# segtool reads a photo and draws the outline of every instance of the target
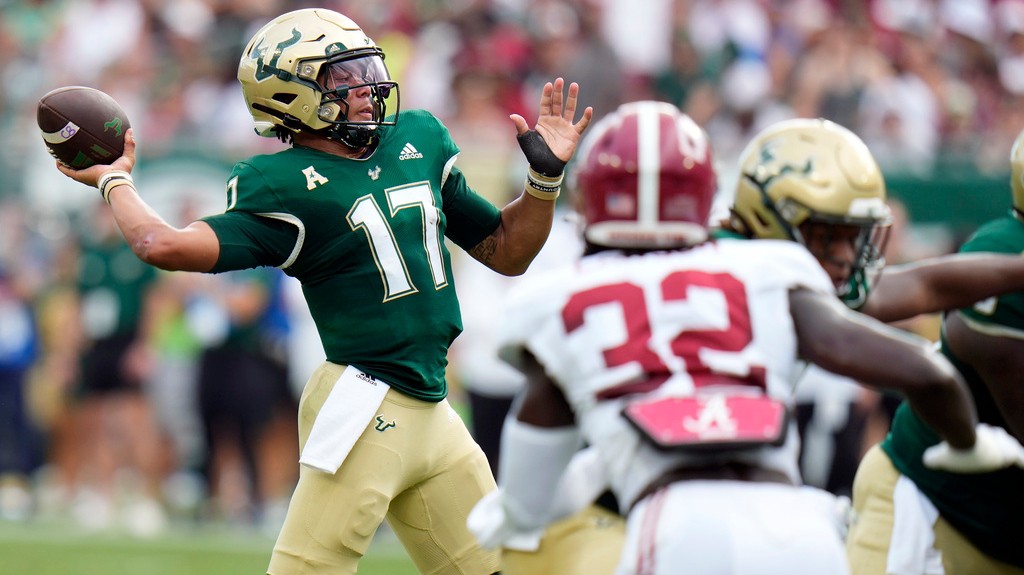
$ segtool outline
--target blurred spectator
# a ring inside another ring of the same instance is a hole
[[[770,19],[765,9],[765,3],[754,0],[695,0],[690,7],[688,33],[702,58],[718,58],[723,53],[735,56],[761,58],[768,52],[772,32]]]
[[[154,319],[147,296],[157,279],[155,270],[139,261],[120,236],[110,210],[93,209],[84,232],[77,264],[77,309],[81,323],[81,366],[75,394],[75,438],[80,464],[77,468],[74,516],[83,525],[99,529],[114,526],[121,510],[125,524],[134,534],[152,535],[163,529],[165,521],[161,498],[165,448],[146,389],[153,365],[150,346]]]
[[[474,191],[494,202],[506,201],[511,190],[517,191],[523,182],[511,177],[522,173],[522,156],[516,141],[508,136],[514,131],[514,125],[505,110],[500,107],[499,97],[504,86],[503,77],[500,72],[479,64],[467,64],[456,72],[452,83],[453,113],[442,118],[460,148],[460,165],[466,166],[462,170],[468,180],[474,182]]]
[[[899,24],[892,46],[893,73],[877,80],[867,87],[859,106],[858,123],[851,128],[860,135],[879,162],[882,171],[904,171],[922,175],[928,173],[934,165],[940,141],[941,109],[940,93],[945,83],[945,73],[938,65],[936,58],[936,30],[929,24],[915,18]]]
[[[1001,0],[996,5],[997,45],[999,78],[1002,85],[1010,94],[1017,96],[1024,94],[1024,0]]]
[[[533,51],[530,70],[524,86],[529,95],[524,97],[524,101],[533,101],[546,80],[552,77],[573,78],[587,90],[581,90],[579,107],[593,106],[595,120],[617,108],[627,95],[625,91],[630,84],[628,72],[622,66],[620,56],[612,46],[607,36],[601,36],[601,31],[587,25],[591,22],[582,18],[575,5],[559,0],[546,0],[533,4],[526,14],[526,27],[532,40]],[[638,47],[637,42],[626,42],[631,47]],[[633,81],[634,90],[638,89]]]
[[[41,438],[29,411],[27,399],[28,374],[36,358],[38,345],[38,336],[30,303],[9,271],[0,262],[0,519],[25,520],[32,510],[32,496],[29,488],[31,475],[42,463]]]
[[[703,123],[712,143],[718,175],[718,184],[721,197],[716,198],[716,204],[729,203],[738,175],[738,158],[752,137],[768,126],[782,120],[794,117],[794,112],[786,102],[775,96],[776,90],[770,70],[766,63],[758,58],[745,57],[733,61],[722,74],[717,91],[719,95],[715,103],[713,115]]]
[[[870,41],[871,30],[865,26],[848,23],[845,19],[829,14],[822,27],[809,30],[805,40],[804,52],[795,67],[793,81],[793,104],[795,113],[800,117],[823,117],[844,126],[850,127],[858,125],[858,105],[868,87],[891,75],[891,65],[884,56]]]
[[[684,31],[674,33],[669,64],[653,76],[651,88],[653,96],[657,99],[671,103],[681,107],[685,105],[695,87],[703,82],[711,79],[712,72],[708,70],[709,64],[699,58],[691,41]]]
[[[206,446],[202,469],[210,499],[209,517],[255,525],[267,519],[268,507],[288,498],[297,476],[296,466],[281,463],[299,459],[294,446],[296,411],[295,399],[288,381],[287,361],[284,355],[286,334],[280,323],[282,311],[281,271],[274,269],[259,268],[213,276],[203,276],[189,302],[186,312],[190,327],[203,346],[198,366],[198,406]]]
[[[94,86],[110,66],[122,66],[133,60],[148,59],[146,38],[148,22],[145,10],[138,0],[80,0],[67,3],[58,32],[52,36],[53,47],[45,52],[48,57],[44,62],[48,70],[55,75],[59,84],[78,82]]]

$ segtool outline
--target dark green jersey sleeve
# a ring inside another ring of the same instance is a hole
[[[965,317],[978,328],[996,335],[1013,335],[1019,337],[1024,336],[1024,292],[1013,292],[978,302],[972,307],[961,310]],[[972,252],[992,252],[1004,254],[1020,254],[1024,246],[1024,224],[1011,215],[985,224],[970,238],[965,242],[960,251],[965,253]]]
[[[287,260],[297,240],[298,230],[295,226],[280,220],[256,215],[244,212],[228,212],[223,214],[203,218],[213,229],[220,243],[220,252],[217,262],[210,273],[217,273],[266,266],[277,267]]]
[[[501,220],[500,210],[487,200],[470,189],[462,172],[453,166],[442,188],[443,204],[448,226],[444,235],[462,248],[468,251],[496,230]]]
[[[299,230],[286,214],[286,210],[263,172],[248,162],[239,162],[233,169],[226,187],[226,213],[202,218],[215,232],[220,243],[220,254],[212,272],[216,273],[262,266],[279,266],[287,261],[296,244]]]

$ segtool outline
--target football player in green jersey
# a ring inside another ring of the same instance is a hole
[[[885,268],[883,254],[891,220],[883,177],[872,155],[860,138],[842,126],[822,119],[795,119],[779,122],[765,129],[750,142],[739,158],[740,175],[728,219],[722,223],[720,234],[762,239],[782,239],[803,243],[818,259],[837,285],[837,292],[851,308],[889,323],[923,314],[964,307],[982,299],[1024,287],[1024,259],[994,253],[946,255]]]
[[[1024,530],[1024,470],[1013,467],[995,472],[964,475],[930,469],[922,463],[922,453],[937,442],[934,431],[920,421],[919,417],[904,404],[897,409],[889,435],[865,455],[854,484],[854,500],[858,518],[848,538],[848,551],[854,575],[917,572],[921,573],[1024,575],[1024,552],[1019,537]],[[989,298],[944,315],[941,350],[963,374],[974,396],[980,421],[1010,430],[1019,438],[1024,437],[1024,290]],[[960,253],[999,252],[1019,258],[1024,251],[1024,132],[1017,139],[1011,151],[1012,207],[1010,214],[982,225],[961,248]]]
[[[1012,304],[1019,293],[987,299],[1024,288],[1024,237],[1013,217],[985,227],[959,253],[886,268],[882,256],[891,215],[885,205],[885,184],[871,154],[857,136],[842,127],[823,120],[796,119],[782,122],[766,129],[750,143],[740,158],[740,179],[729,218],[721,233],[753,238],[786,239],[803,243],[821,262],[848,306],[887,322],[927,313],[970,307],[976,302],[989,312],[962,310],[947,316],[943,349],[971,382],[981,421],[1021,433],[1021,423],[1003,421],[1007,396],[994,403],[991,395],[1008,396],[1013,386],[1004,385],[1001,392],[987,393],[985,382],[1018,379],[1024,359],[1019,341],[1013,342]],[[893,498],[899,473],[912,468],[916,473],[943,478],[930,486],[959,511],[955,528],[941,518],[935,525],[935,537],[947,542],[946,573],[1015,573],[989,559],[979,571],[954,570],[953,565],[982,557],[954,529],[962,529],[982,549],[1002,548],[1019,527],[1007,522],[1020,515],[1021,505],[1014,506],[1005,488],[1014,480],[1019,486],[1021,470],[1015,468],[974,476],[958,475],[925,469],[922,452],[936,442],[934,432],[921,423],[907,406],[901,407],[885,449],[875,447],[863,460],[854,489],[854,503],[860,517],[847,541],[854,573],[884,574],[893,526]],[[1024,205],[1024,191],[1018,192],[1024,152],[1015,147],[1015,202],[1018,209]],[[894,566],[908,557],[906,544],[892,545]],[[911,505],[902,506],[901,526],[916,517],[908,514],[913,504],[926,499],[911,495]],[[898,473],[884,454],[896,452],[894,445],[903,447]],[[912,559],[926,561],[924,550],[917,549]],[[929,573],[927,565],[918,564],[919,571],[891,571]],[[976,505],[982,496],[991,497],[984,506]],[[983,347],[990,360],[975,355]],[[865,520],[865,508],[875,509]],[[974,538],[984,532],[984,543]],[[937,488],[942,484],[961,488]]]
[[[594,113],[587,107],[575,123],[579,86],[557,79],[544,87],[534,129],[520,115],[511,116],[530,167],[523,194],[500,210],[472,191],[455,163],[459,150],[440,121],[427,111],[399,111],[399,87],[389,76],[381,49],[348,17],[326,9],[304,9],[281,15],[257,31],[242,55],[237,74],[258,134],[293,143],[277,154],[255,156],[237,164],[227,180],[227,210],[178,229],[170,226],[137,195],[130,173],[135,161],[133,136],[126,138],[125,154],[111,165],[61,172],[83,183],[99,187],[128,242],[141,260],[163,269],[214,272],[274,265],[300,280],[328,360],[311,375],[299,404],[301,474],[268,568],[270,574],[354,573],[380,523],[386,518],[423,574],[485,574],[498,571],[498,554],[482,549],[465,526],[469,510],[495,483],[483,453],[446,400],[446,354],[462,325],[445,237],[500,274],[523,273],[547,239],[564,168]]]

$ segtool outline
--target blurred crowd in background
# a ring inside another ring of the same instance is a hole
[[[225,179],[234,161],[284,145],[255,135],[234,74],[243,46],[257,28],[280,13],[317,4],[350,16],[384,49],[391,75],[400,82],[402,109],[426,108],[442,118],[463,150],[458,163],[475,190],[500,205],[521,191],[525,168],[508,114],[533,111],[542,83],[560,76],[581,85],[581,106],[593,106],[598,118],[626,100],[655,99],[676,103],[707,129],[714,149],[724,207],[736,179],[735,160],[750,137],[772,122],[791,117],[827,117],[855,131],[875,153],[905,219],[890,246],[890,262],[952,251],[974,225],[1009,208],[1009,148],[1024,125],[1024,0],[400,0],[299,2],[280,0],[0,0],[0,368],[0,519],[15,520],[66,513],[88,528],[124,528],[141,535],[157,533],[177,516],[275,528],[297,474],[294,413],[298,392],[322,354],[295,284],[275,269],[213,276],[145,272],[118,236],[97,192],[65,178],[54,169],[35,125],[35,105],[42,94],[63,85],[87,85],[106,91],[124,106],[138,141],[137,181],[142,194],[173,224],[223,210]],[[453,399],[478,385],[484,395],[513,393],[516,381],[507,374],[489,388],[486,378],[501,367],[474,361],[488,352],[454,349],[452,359]],[[457,260],[467,330],[487,330],[503,287],[474,281],[472,264]],[[120,340],[118,385],[108,390],[93,380],[110,358],[97,351],[96,341]],[[876,398],[864,404],[869,411],[885,404]]]

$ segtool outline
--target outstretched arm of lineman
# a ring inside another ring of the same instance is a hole
[[[145,263],[167,270],[197,271],[204,272],[211,270],[218,259],[220,247],[218,239],[210,226],[200,220],[180,229],[170,225],[139,196],[130,175],[135,163],[135,143],[132,130],[126,132],[124,154],[110,165],[95,165],[82,170],[74,170],[57,163],[57,169],[70,178],[87,185],[100,188],[100,192],[111,207],[118,226],[132,250]]]
[[[879,277],[863,307],[859,311],[882,321],[889,322],[910,318],[917,315],[967,307],[978,301],[1008,292],[1024,290],[1024,258],[1014,255],[979,253],[960,253],[930,258],[916,262],[886,267]]]
[[[470,255],[492,269],[505,275],[518,275],[523,273],[543,246],[550,232],[556,199],[559,194],[565,164],[572,158],[582,134],[589,124],[593,115],[593,108],[587,107],[579,121],[574,123],[579,89],[577,83],[571,83],[565,95],[565,80],[559,78],[543,87],[538,118],[534,129],[530,129],[525,119],[516,113],[510,116],[516,126],[517,138],[530,167],[523,194],[502,209],[500,225],[494,232],[469,251]]]
[[[916,413],[955,448],[969,448],[974,445],[977,417],[973,400],[962,378],[953,366],[924,339],[896,329],[869,317],[849,310],[837,299],[818,292],[798,288],[790,293],[791,311],[796,329],[800,356],[831,372],[848,377],[869,386],[903,392]]]
[[[1024,467],[1024,447],[1003,429],[978,423],[973,399],[958,370],[926,340],[890,327],[865,315],[850,311],[833,298],[806,290],[791,291],[790,302],[802,356],[829,371],[852,378],[868,385],[900,391],[906,396],[915,413],[945,440],[924,452],[924,463],[933,468],[962,473],[987,472],[1015,465]]]

